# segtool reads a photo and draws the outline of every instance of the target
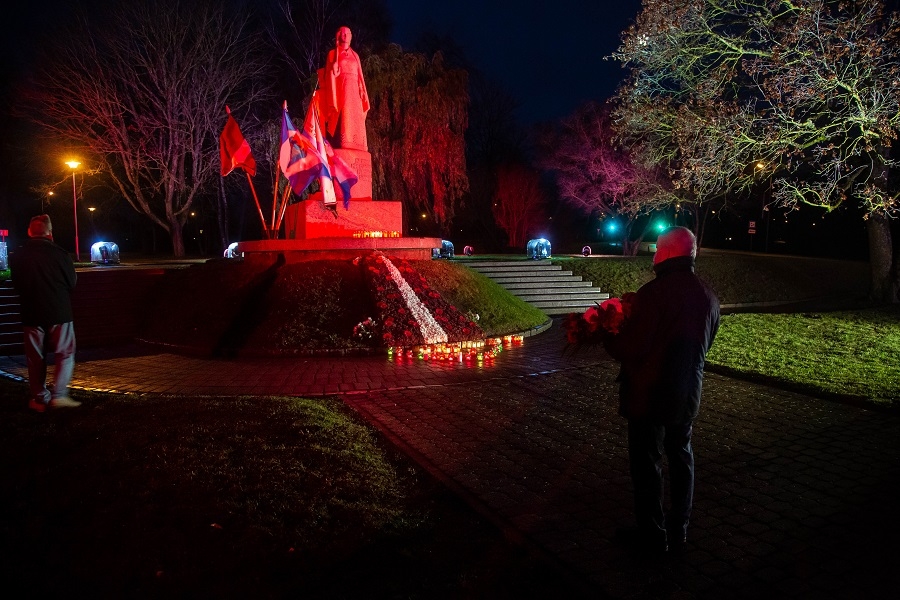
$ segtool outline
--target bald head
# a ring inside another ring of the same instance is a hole
[[[688,229],[684,227],[672,227],[667,229],[658,237],[657,244],[657,249],[653,259],[653,264],[656,265],[667,259],[684,256],[696,257],[696,239],[693,233]]]
[[[44,214],[33,217],[30,221],[28,231],[28,236],[32,238],[40,238],[38,237],[48,238],[52,238],[52,227],[49,215]]]

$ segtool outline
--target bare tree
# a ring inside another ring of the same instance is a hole
[[[900,213],[900,195],[890,181],[900,165],[893,154],[900,127],[900,15],[888,13],[886,0],[646,0],[635,24],[625,34],[616,58],[631,68],[631,76],[620,89],[617,122],[645,146],[651,159],[668,169],[676,189],[704,202],[727,194],[750,193],[765,181],[772,182],[774,201],[789,210],[804,204],[830,211],[852,202],[862,208],[868,229],[873,299],[900,302],[900,245],[891,237],[891,223]]]
[[[524,248],[527,238],[545,218],[546,197],[538,173],[520,164],[502,166],[498,172],[496,189],[493,206],[493,215],[498,224],[508,234],[508,246],[516,248]]]
[[[168,3],[164,11],[152,1],[126,3],[107,15],[92,18],[82,17],[66,36],[49,47],[48,58],[24,94],[31,107],[26,113],[58,144],[63,142],[79,149],[110,178],[114,188],[135,210],[169,233],[175,256],[184,255],[183,228],[199,195],[214,192],[219,170],[218,137],[224,123],[226,102],[237,115],[266,92],[263,66],[246,18],[215,2],[179,0]]]
[[[384,0],[270,0],[271,10],[266,26],[268,37],[278,56],[285,64],[290,75],[302,84],[304,94],[310,94],[316,85],[316,71],[324,66],[328,51],[335,46],[334,36],[339,26],[348,26],[352,29],[354,46],[365,55],[372,49],[386,44],[390,27]]]
[[[635,254],[644,233],[634,238],[633,229],[638,216],[675,203],[677,199],[673,194],[667,178],[660,168],[648,166],[635,158],[630,150],[617,142],[608,106],[591,102],[582,106],[572,115],[562,120],[556,127],[544,131],[538,140],[541,151],[541,166],[554,174],[562,201],[587,214],[599,213],[606,216],[623,215],[627,218],[623,251],[627,254]]]

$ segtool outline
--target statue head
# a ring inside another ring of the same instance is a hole
[[[336,43],[343,48],[346,48],[350,46],[352,39],[352,33],[349,27],[343,26],[338,29],[336,36]]]

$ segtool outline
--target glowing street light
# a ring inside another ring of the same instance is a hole
[[[73,160],[65,162],[72,170],[73,192],[74,227],[75,237],[75,249],[76,261],[80,261],[78,229],[77,214],[77,193],[75,179],[75,171],[81,163],[78,161]]]

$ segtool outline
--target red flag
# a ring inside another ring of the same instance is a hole
[[[223,177],[229,174],[234,168],[239,167],[246,171],[250,176],[254,176],[256,172],[256,164],[249,145],[243,136],[236,121],[230,113],[230,109],[226,105],[226,110],[228,114],[228,119],[220,137],[221,173]]]

